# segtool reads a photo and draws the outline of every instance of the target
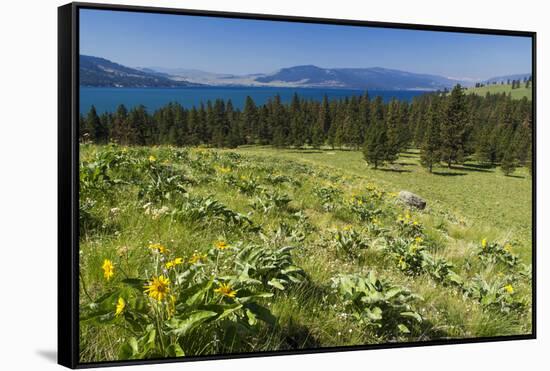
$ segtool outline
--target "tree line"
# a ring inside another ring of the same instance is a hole
[[[264,104],[258,106],[251,97],[247,97],[242,110],[234,108],[231,100],[218,99],[192,108],[185,108],[177,103],[170,103],[150,114],[142,104],[129,110],[122,104],[114,111],[99,115],[93,105],[86,115],[80,115],[79,132],[81,142],[105,143],[114,142],[123,145],[166,145],[185,146],[204,145],[233,148],[246,144],[272,145],[279,148],[325,147],[344,149],[363,150],[365,160],[375,168],[395,160],[400,152],[412,147],[421,148],[421,163],[431,171],[434,165],[443,162],[449,167],[473,156],[480,161],[492,165],[507,163],[513,165],[531,165],[532,111],[531,102],[525,98],[516,101],[504,93],[481,96],[466,93],[458,84],[451,92],[436,92],[414,97],[411,102],[393,99],[385,103],[380,96],[371,98],[366,91],[363,95],[331,100],[325,96],[321,101],[303,99],[295,94],[289,103],[282,103],[280,96],[276,95]]]
[[[500,85],[512,85],[510,89],[514,89],[521,88],[522,80],[525,88],[529,88],[531,86],[532,82],[532,76],[528,76],[530,77],[524,77],[523,80],[519,79],[507,79],[506,81],[502,80],[500,81]],[[490,83],[486,83],[478,82],[475,85],[476,89],[477,88],[483,87],[487,85],[497,85],[497,81],[494,81]]]

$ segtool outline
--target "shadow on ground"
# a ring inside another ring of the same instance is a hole
[[[443,172],[433,171],[432,174],[440,176],[462,176],[467,175],[467,173],[461,172]]]
[[[56,363],[57,363],[57,351],[55,350],[37,350],[36,353],[43,358],[51,362]]]

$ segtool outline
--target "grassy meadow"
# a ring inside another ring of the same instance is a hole
[[[80,362],[206,355],[401,342],[527,334],[531,332],[531,177],[523,167],[506,178],[500,171],[471,161],[459,166],[435,168],[432,175],[419,166],[417,150],[403,152],[395,163],[376,170],[367,167],[360,152],[321,150],[278,150],[271,147],[241,147],[230,151],[204,148],[141,147],[81,145],[80,193]],[[418,194],[428,202],[425,210],[410,209],[399,200],[397,193],[404,189]]]
[[[493,94],[498,94],[503,93],[511,95],[512,99],[521,99],[525,96],[528,100],[532,100],[532,84],[527,89],[522,81],[519,88],[512,89],[512,84],[494,84],[486,85],[481,87],[477,87],[467,88],[465,91],[466,94],[475,94],[480,96],[484,96],[488,93]]]

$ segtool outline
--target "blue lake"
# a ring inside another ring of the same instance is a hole
[[[295,91],[300,96],[309,100],[322,100],[325,93],[329,99],[334,99],[363,95],[364,90],[340,89],[293,88],[257,87],[200,87],[178,88],[108,88],[80,87],[80,113],[86,113],[93,104],[99,113],[115,111],[118,105],[123,104],[129,109],[138,105],[143,104],[150,113],[159,108],[171,102],[178,102],[183,106],[187,108],[218,99],[231,99],[234,107],[242,110],[247,96],[251,96],[257,105],[265,104],[271,98],[279,94],[283,103],[290,102]],[[369,94],[372,98],[380,95],[386,102],[394,98],[409,101],[416,96],[426,93],[426,91],[405,91],[369,90]]]

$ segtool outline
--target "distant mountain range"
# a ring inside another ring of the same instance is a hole
[[[450,78],[436,75],[414,73],[378,67],[364,68],[323,68],[312,65],[307,65],[284,68],[268,74],[260,73],[245,75],[224,74],[202,71],[194,69],[153,67],[132,68],[121,65],[102,58],[80,55],[80,85],[85,86],[110,87],[171,87],[194,86],[233,86],[327,88],[369,89],[374,90],[424,90],[433,91],[451,88],[458,83],[469,87],[475,82]],[[512,79],[512,76],[526,76],[524,74],[499,77],[493,79]],[[494,80],[489,78],[486,82]]]
[[[434,90],[450,88],[457,84],[465,82],[440,76],[414,73],[377,67],[369,68],[323,68],[312,65],[305,65],[286,68],[267,74],[260,73],[245,75],[221,74],[189,69],[174,69],[154,67],[143,68],[142,71],[155,71],[177,81],[181,80],[200,84],[218,86],[261,86],[284,87],[325,88],[369,89],[380,90]]]
[[[130,68],[110,61],[106,59],[90,56],[80,55],[80,86],[105,87],[174,87],[191,86],[198,85],[182,80],[174,80],[162,74]]]

